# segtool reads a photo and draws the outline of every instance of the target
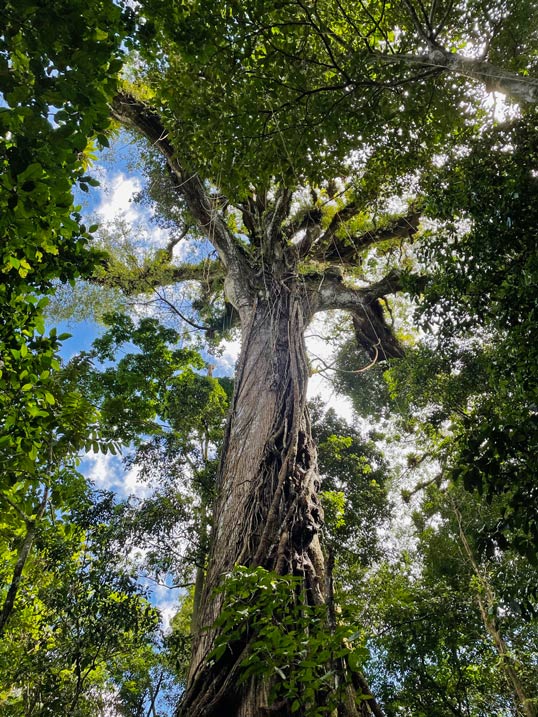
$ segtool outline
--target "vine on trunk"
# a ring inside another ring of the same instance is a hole
[[[346,699],[353,681],[352,672],[358,670],[369,654],[361,639],[361,632],[347,626],[337,625],[329,631],[326,606],[309,604],[301,578],[268,571],[261,567],[251,568],[236,566],[217,591],[224,595],[224,606],[216,622],[219,632],[209,659],[215,666],[229,654],[239,654],[237,684],[245,684],[252,678],[265,680],[269,686],[269,700],[274,712],[323,717],[334,714]],[[360,692],[355,696],[358,705],[371,696]],[[342,673],[341,667],[343,660],[348,665],[347,673]]]

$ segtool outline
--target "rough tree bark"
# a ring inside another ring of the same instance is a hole
[[[309,316],[306,292],[291,275],[288,280],[273,286],[271,300],[256,298],[248,310],[243,310],[242,349],[237,371],[235,393],[223,453],[213,525],[213,537],[199,618],[199,625],[211,626],[219,613],[222,596],[214,593],[224,574],[238,564],[263,567],[280,573],[302,575],[310,602],[324,602],[324,565],[318,534],[322,523],[322,513],[317,496],[319,485],[315,447],[312,440],[306,404],[306,388],[308,369],[303,334]],[[268,709],[267,692],[261,685],[252,685],[240,692],[234,688],[238,655],[226,655],[227,669],[220,665],[208,670],[205,659],[214,645],[215,631],[206,629],[195,634],[189,684],[180,713],[192,717],[197,715],[228,714],[240,717],[262,714]],[[288,714],[283,706],[279,711],[272,710],[271,714]]]

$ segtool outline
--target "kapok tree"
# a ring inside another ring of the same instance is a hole
[[[183,167],[157,113],[125,94],[116,98],[113,115],[127,126],[141,131],[165,155],[173,183],[215,248],[218,258],[179,268],[185,278],[202,282],[214,273],[224,275],[226,299],[236,310],[241,329],[242,348],[236,372],[235,391],[222,455],[217,500],[213,520],[213,537],[197,625],[212,626],[218,616],[222,599],[213,594],[224,576],[237,564],[261,566],[279,573],[303,576],[306,600],[318,605],[325,601],[325,571],[319,536],[323,518],[318,496],[320,481],[306,404],[306,392],[309,368],[304,338],[305,329],[318,313],[342,309],[351,315],[359,344],[377,361],[400,356],[403,351],[383,316],[380,299],[403,288],[397,271],[363,287],[345,283],[341,274],[333,270],[331,255],[344,267],[357,265],[360,254],[376,244],[401,241],[417,232],[418,215],[413,209],[382,227],[351,234],[348,243],[338,239],[339,230],[360,212],[360,204],[350,204],[335,212],[329,223],[323,228],[323,212],[312,207],[300,218],[292,212],[293,188],[277,183],[270,191],[254,192],[238,203],[242,224],[238,232],[231,229],[229,219],[199,177]],[[185,714],[195,715],[227,705],[233,715],[257,714],[267,703],[267,693],[257,685],[240,702],[233,685],[238,665],[228,664],[228,673],[218,664],[212,670],[205,662],[216,638],[213,629],[196,634],[190,688],[185,700]]]
[[[240,682],[241,666],[252,644],[242,635],[218,659],[213,652],[220,629],[214,625],[223,608],[223,592],[216,590],[235,565],[256,566],[301,579],[297,598],[309,605],[323,605],[327,598],[323,550],[319,541],[323,518],[318,494],[320,480],[306,403],[309,368],[304,336],[310,322],[321,313],[338,309],[349,314],[357,342],[373,362],[401,357],[403,350],[384,316],[382,302],[402,288],[408,256],[405,247],[418,233],[420,201],[414,201],[414,179],[435,153],[454,140],[452,129],[458,127],[458,141],[478,123],[476,92],[463,75],[453,79],[429,66],[409,73],[409,61],[399,75],[393,63],[377,62],[377,71],[366,55],[352,55],[369,73],[349,77],[334,51],[336,32],[320,20],[331,16],[329,3],[319,3],[311,14],[302,3],[213,3],[202,8],[149,1],[140,5],[138,33],[133,41],[139,53],[127,89],[116,97],[111,108],[115,120],[145,139],[162,160],[156,193],[176,223],[193,222],[212,247],[198,264],[174,264],[172,247],[143,266],[138,277],[146,288],[185,281],[198,282],[201,296],[213,297],[220,291],[241,329],[242,347],[236,371],[235,388],[221,459],[208,562],[198,616],[188,686],[179,710],[182,715],[287,715],[303,709],[285,699],[270,705],[270,679],[263,677]],[[371,10],[337,2],[349,11],[338,28],[338,50],[346,39],[367,38],[366,47],[380,50],[398,43],[405,52],[425,39],[416,37],[418,18],[395,12],[384,2],[380,19],[372,21]],[[338,715],[383,714],[359,675],[353,688],[364,695],[356,702],[352,688],[341,693]],[[456,37],[445,8],[442,14],[444,33]],[[339,680],[352,682],[344,662],[338,662]],[[367,253],[377,255],[375,272],[368,274]]]

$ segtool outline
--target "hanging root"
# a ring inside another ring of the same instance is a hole
[[[382,361],[394,358],[402,358],[405,352],[390,327],[386,322],[381,305],[378,300],[374,300],[369,304],[365,304],[360,311],[356,311],[352,315],[355,336],[358,346],[362,347],[373,361]]]

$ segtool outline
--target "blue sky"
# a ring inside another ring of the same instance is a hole
[[[75,195],[75,203],[81,206],[81,212],[87,225],[97,222],[104,225],[120,218],[124,219],[138,233],[142,226],[156,246],[166,246],[167,236],[150,222],[150,210],[134,202],[134,195],[142,189],[142,178],[133,168],[136,155],[129,137],[122,132],[111,144],[111,148],[100,152],[96,163],[89,172],[100,181],[100,186],[85,193],[78,190]],[[119,455],[88,453],[81,462],[80,469],[92,482],[98,490],[112,490],[122,499],[134,496],[141,499],[151,494],[152,488],[148,483],[140,480],[136,467],[126,469]],[[79,352],[89,350],[95,338],[103,331],[103,327],[92,320],[59,322],[52,316],[48,321],[60,330],[71,334],[71,338],[64,342],[61,353],[63,359],[67,360]],[[180,591],[157,586],[150,581],[142,580],[143,584],[150,585],[152,600],[159,608],[166,628],[177,607]],[[228,373],[234,368],[231,356],[229,363],[221,368]]]

